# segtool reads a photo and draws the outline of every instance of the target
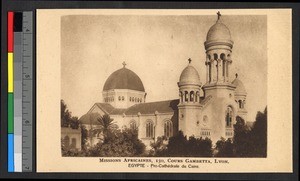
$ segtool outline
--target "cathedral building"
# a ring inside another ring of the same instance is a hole
[[[109,76],[104,85],[102,94],[103,98],[102,102],[95,103],[87,113],[80,118],[81,123],[89,130],[99,127],[99,123],[94,118],[100,115],[109,114],[110,116],[120,128],[126,127],[138,130],[138,136],[145,144],[149,148],[151,142],[153,142],[160,136],[171,137],[181,130],[187,137],[192,136],[199,138],[203,138],[207,137],[211,139],[214,145],[221,137],[228,138],[233,137],[233,127],[238,116],[246,120],[247,112],[245,108],[247,94],[244,86],[237,74],[233,81],[229,80],[231,73],[231,67],[234,62],[231,58],[233,48],[233,44],[230,31],[222,21],[218,12],[218,18],[216,22],[209,30],[204,44],[205,48],[206,58],[202,63],[206,68],[206,80],[201,80],[197,71],[194,67],[190,58],[187,65],[183,70],[177,83],[178,87],[178,99],[153,102],[147,102],[147,94],[142,81],[137,74],[127,68],[125,62],[121,69],[115,71]],[[89,144],[93,145],[99,142],[99,134],[89,138]],[[203,96],[199,93],[203,91]]]

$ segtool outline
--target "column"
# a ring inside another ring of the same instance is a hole
[[[222,74],[222,61],[223,60],[219,59],[217,61],[217,70],[218,68],[217,73],[217,82],[221,81],[222,79],[221,80]]]
[[[224,67],[223,68],[224,72],[224,76],[223,79],[224,77],[224,82],[228,81],[227,80],[227,73],[226,75],[227,71],[227,68],[226,70],[227,66],[227,59],[226,58],[222,61],[224,61],[223,65]]]
[[[206,81],[208,84],[209,80],[209,60],[207,59],[205,63],[206,67]]]
[[[211,76],[210,74],[211,78],[211,82],[215,82],[216,78],[215,77],[216,72],[215,74],[216,70],[216,67],[215,62],[216,62],[213,58],[210,63],[211,63]]]
[[[230,68],[232,61],[229,59],[227,62],[227,73],[226,71],[227,75],[228,80],[229,78]]]

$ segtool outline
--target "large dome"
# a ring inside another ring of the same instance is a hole
[[[241,80],[237,79],[239,78],[237,76],[232,83],[232,84],[236,86],[235,93],[240,94],[246,94],[246,90],[244,86],[244,85]]]
[[[199,85],[200,83],[200,77],[197,70],[192,66],[189,64],[182,72],[180,76],[180,81],[179,79],[180,84],[195,84]]]
[[[209,30],[207,34],[206,41],[210,41],[227,40],[231,40],[231,35],[230,31],[227,26],[218,20]]]
[[[104,91],[115,89],[128,89],[132,90],[141,91],[145,92],[145,90],[142,82],[138,75],[136,74],[132,71],[128,69],[124,67],[114,72],[109,76],[104,85],[103,90]]]

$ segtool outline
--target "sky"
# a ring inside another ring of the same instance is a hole
[[[123,67],[122,62],[126,62],[126,67],[136,73],[141,79],[147,93],[147,102],[151,102],[178,98],[178,88],[177,84],[182,71],[188,64],[188,58],[192,58],[192,64],[199,73],[202,86],[206,81],[205,53],[204,44],[208,30],[216,21],[217,15],[206,16],[201,15],[88,15],[68,15],[61,18],[61,97],[67,105],[73,116],[82,116],[97,102],[102,102],[102,92],[105,81],[113,72]],[[267,103],[267,17],[262,15],[245,15],[231,16],[221,15],[222,22],[230,29],[234,43],[232,51],[232,63],[230,75],[230,80],[234,80],[236,72],[239,76],[239,79],[243,82],[247,92],[246,108],[248,112],[248,121],[254,121],[257,111],[263,111]]]

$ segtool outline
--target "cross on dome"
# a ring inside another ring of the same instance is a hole
[[[237,73],[235,74],[236,78],[238,78],[238,74]]]
[[[188,58],[189,65],[191,63],[192,59],[190,58]]]
[[[123,67],[124,69],[126,65],[127,65],[125,61],[122,63]]]
[[[221,14],[218,10],[217,14],[218,16],[218,21],[220,19],[221,15]]]

